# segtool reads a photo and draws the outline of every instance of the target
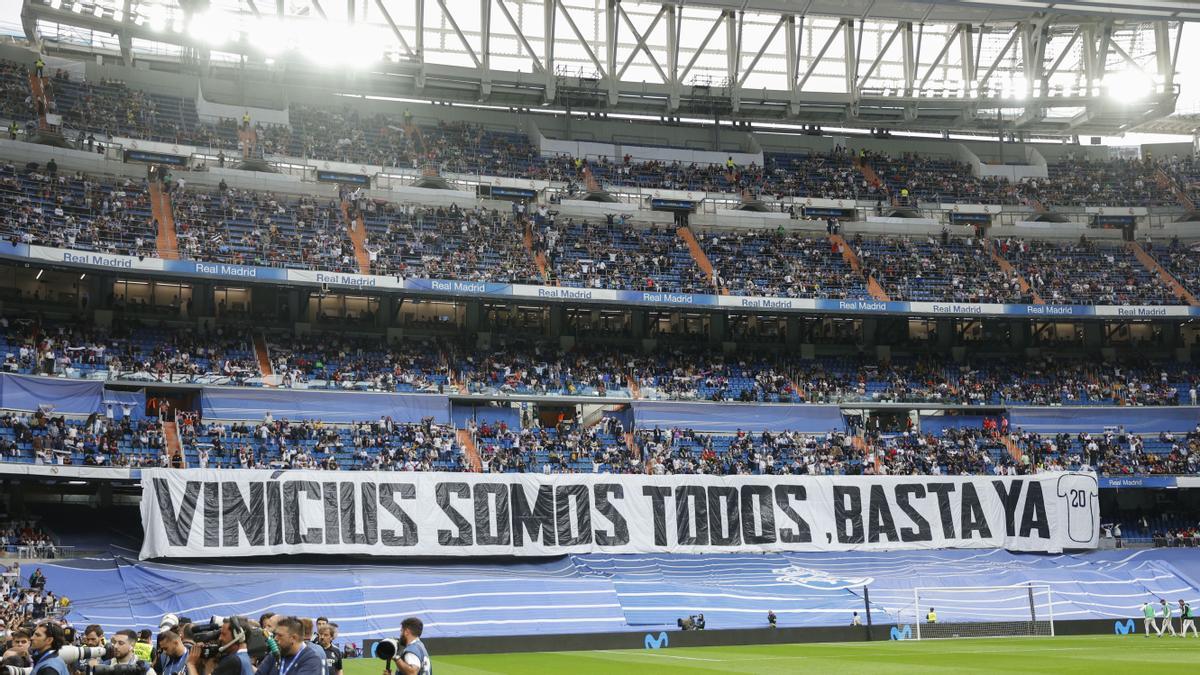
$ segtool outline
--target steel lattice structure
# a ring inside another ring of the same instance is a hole
[[[1177,95],[1175,75],[1183,22],[1200,17],[1196,3],[1173,0],[1078,0],[1070,3],[988,0],[746,0],[735,5],[717,0],[663,3],[610,0],[356,0],[327,4],[326,0],[146,0],[25,0],[22,15],[26,36],[52,50],[178,60],[212,68],[235,64],[312,82],[323,62],[364,67],[357,86],[389,95],[532,108],[539,107],[672,117],[947,131],[1003,128],[1038,134],[1116,133],[1172,113]]]

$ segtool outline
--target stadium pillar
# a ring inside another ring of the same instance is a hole
[[[1095,321],[1085,322],[1083,327],[1084,345],[1086,349],[1098,349],[1104,346],[1105,324]]]
[[[482,314],[482,303],[478,301],[471,301],[466,303],[465,320],[465,325],[464,327],[467,331],[474,332],[478,330],[480,326]],[[392,298],[393,303],[397,303],[396,299]],[[395,309],[393,309],[393,314],[395,313]]]
[[[941,350],[948,350],[955,344],[956,330],[955,323],[952,319],[946,318],[939,318],[937,321],[937,328],[938,348]]]
[[[791,348],[800,344],[800,321],[799,317],[793,316],[786,317],[785,332],[785,344]]]
[[[727,341],[728,327],[728,315],[720,313],[715,313],[710,315],[709,328],[709,340],[710,344],[720,344]]]
[[[1030,323],[1021,321],[1011,321],[1009,330],[1010,336],[1010,345],[1013,349],[1018,350],[1026,348],[1030,343]]]
[[[555,304],[550,306],[549,311],[549,337],[558,337],[563,334],[565,323],[565,307],[560,304]]]
[[[643,310],[634,310],[631,314],[631,328],[633,337],[637,339],[645,338],[646,334],[647,320],[647,313]]]
[[[188,318],[193,319],[197,317],[209,317],[214,315],[214,288],[213,284],[207,283],[195,283],[192,289],[192,306]]]

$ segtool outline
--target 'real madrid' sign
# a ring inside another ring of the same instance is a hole
[[[390,556],[547,555],[594,552],[628,553],[673,552],[680,553],[985,548],[1046,552],[1097,547],[1099,523],[1096,477],[1089,473],[1061,473],[1014,477],[876,476],[711,476],[573,475],[150,469],[142,472],[143,558],[244,556],[298,553],[359,554]],[[781,570],[779,575],[818,587],[837,581],[812,577],[803,570]]]

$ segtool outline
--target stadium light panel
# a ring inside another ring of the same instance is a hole
[[[1146,75],[1134,70],[1123,70],[1109,75],[1105,78],[1103,86],[1108,90],[1108,94],[1113,100],[1129,102],[1141,100],[1147,96],[1154,89]]]

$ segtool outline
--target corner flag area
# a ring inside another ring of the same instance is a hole
[[[803,644],[696,648],[439,656],[435,662],[438,675],[533,674],[606,675],[616,672],[667,674],[684,673],[742,673],[758,675],[777,675],[805,672],[867,673],[874,675],[897,673],[1128,673],[1152,667],[1168,672],[1177,668],[1191,669],[1200,659],[1200,638],[1145,637],[1138,635],[936,641],[894,641],[867,643]],[[345,662],[345,675],[380,675],[383,662],[374,659],[359,659]]]

